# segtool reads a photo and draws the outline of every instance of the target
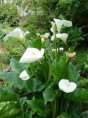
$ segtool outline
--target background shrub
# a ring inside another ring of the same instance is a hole
[[[6,22],[4,21],[8,22],[11,26],[17,25],[17,24],[19,20],[19,16],[17,10],[17,8],[12,4],[3,4],[1,5],[0,6],[0,21],[2,22]]]

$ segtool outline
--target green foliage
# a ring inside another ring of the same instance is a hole
[[[21,89],[24,88],[24,84],[25,84],[18,76],[16,73],[12,72],[7,72],[9,73],[3,72],[1,73],[0,74],[4,80],[8,82],[9,84],[9,85],[13,86],[13,85]],[[14,81],[13,82],[13,80],[14,80]]]
[[[7,103],[0,111],[0,115],[2,115],[0,117],[3,118],[8,118],[6,117],[15,118],[23,118],[22,108],[21,110],[19,103],[15,102],[17,103],[11,102]]]
[[[12,4],[3,4],[1,5],[0,6],[0,21],[3,22],[5,21],[9,23],[11,26],[16,25],[17,25],[19,18],[19,17],[16,7]]]
[[[68,96],[67,94],[68,99],[69,99],[76,102],[80,102],[87,101],[88,99],[88,90],[83,88],[77,88],[74,92],[69,94]],[[71,98],[71,96],[72,96],[72,97]]]
[[[30,108],[35,112],[37,112],[38,115],[42,117],[46,117],[49,113],[49,107],[48,106],[44,104],[44,101],[40,99],[35,99],[35,98],[31,100],[27,100],[27,102]]]
[[[68,45],[71,46],[76,46],[80,45],[81,42],[85,40],[83,36],[83,33],[80,28],[77,28],[74,27],[70,28],[65,28],[61,31],[67,32],[69,34],[68,39]]]
[[[31,92],[43,91],[41,90],[45,88],[45,85],[40,82],[40,81],[33,78],[30,78],[27,82],[27,89],[33,91]]]
[[[54,97],[55,93],[53,85],[50,85],[48,88],[47,87],[43,93],[43,95],[45,102],[45,103],[50,102],[54,100]]]
[[[59,14],[63,17],[67,19],[72,20],[73,24],[77,26],[87,25],[88,20],[87,19],[88,16],[87,11],[87,7],[88,1],[86,0],[82,1],[84,0],[60,0],[58,5],[59,9]],[[77,22],[78,21],[80,22]]]
[[[74,63],[75,65],[78,70],[82,76],[86,77],[87,79],[88,75],[88,51],[85,47],[85,49],[81,48],[83,49],[77,51],[76,61],[75,59]]]
[[[15,92],[14,94],[14,91],[12,89],[8,88],[4,89],[0,89],[0,102],[11,101],[17,101],[19,97]]]
[[[1,30],[0,31],[0,42],[3,42],[3,39],[6,34]]]

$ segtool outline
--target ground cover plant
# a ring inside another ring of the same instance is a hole
[[[9,39],[13,37],[15,41],[16,40],[20,42],[24,49],[24,51],[23,56],[22,54],[20,58],[12,58],[10,61],[11,72],[0,72],[0,74],[5,83],[5,86],[1,87],[0,90],[0,101],[3,102],[7,102],[6,104],[2,104],[3,108],[0,111],[1,118],[8,118],[6,117],[13,118],[61,118],[81,118],[83,114],[82,113],[82,108],[84,103],[88,101],[88,88],[86,85],[87,81],[85,78],[81,77],[79,73],[75,67],[72,63],[72,60],[74,60],[76,56],[76,52],[74,52],[74,48],[69,47],[67,43],[67,39],[70,35],[64,32],[62,34],[61,31],[62,27],[66,27],[68,28],[72,27],[72,23],[73,22],[65,20],[55,19],[51,22],[52,26],[51,29],[50,27],[51,33],[49,31],[44,33],[45,34],[37,33],[37,38],[32,41],[29,40],[29,43],[26,42],[25,37],[25,33],[19,28],[17,28],[13,31],[8,34],[4,37],[4,41],[8,41]],[[27,31],[26,34],[28,33]]]

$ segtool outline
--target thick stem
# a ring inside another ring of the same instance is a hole
[[[31,65],[32,76],[33,74],[36,78],[37,80],[38,78],[36,72],[36,71],[33,64],[31,62],[30,66]]]
[[[51,103],[52,110],[53,118],[55,118],[55,112],[53,103]]]
[[[56,34],[54,35],[55,39],[55,46],[56,52],[55,51],[56,60],[56,65],[58,60],[58,59],[57,55],[58,57],[57,52],[57,43]]]
[[[58,39],[58,59],[59,61],[60,53],[60,49],[59,51],[60,45],[60,39]]]

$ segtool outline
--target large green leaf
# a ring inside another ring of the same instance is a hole
[[[59,116],[56,118],[71,118],[69,114],[68,116],[68,114],[64,112]]]
[[[57,64],[54,62],[51,67],[51,72],[55,79],[57,81],[64,77],[66,73],[67,64],[66,61],[66,56],[62,56],[60,59],[60,60]]]
[[[44,104],[44,101],[40,99],[33,99],[31,100],[27,100],[27,102],[30,108],[40,116],[44,117],[48,116],[49,112],[50,111],[48,106]]]
[[[8,88],[4,89],[0,89],[0,100],[1,102],[10,101],[14,101],[18,100],[19,96],[15,93],[14,92],[12,89]]]
[[[32,43],[30,46],[38,49],[41,49],[42,45],[41,39],[39,35]]]
[[[74,92],[70,93],[67,95],[68,99],[73,101],[78,102],[88,101],[88,89],[81,88],[77,88]]]
[[[32,118],[34,116],[32,115],[36,113],[34,112],[33,112],[31,109],[30,111],[26,113],[26,118]]]
[[[0,111],[0,117],[3,118],[23,118],[23,112],[18,103],[10,102],[11,103],[7,103]]]
[[[25,84],[23,80],[19,78],[17,74],[15,72],[11,72],[5,73],[7,72],[1,72],[0,74],[3,79],[3,80],[8,81],[8,82],[10,85],[14,85],[15,87],[15,84],[18,88],[22,89],[20,88],[23,88]]]
[[[27,89],[31,90],[33,92],[42,91],[40,90],[44,89],[45,85],[40,82],[41,81],[34,79],[36,78],[31,78],[26,82],[27,84]]]
[[[80,75],[76,69],[75,66],[73,66],[70,62],[68,65],[68,80],[76,82],[78,82]]]
[[[50,102],[54,100],[55,92],[53,85],[50,85],[48,88],[47,87],[43,93],[43,96],[46,104],[48,101]]]
[[[16,74],[20,74],[23,70],[27,70],[28,68],[28,66],[24,64],[19,63],[18,61],[13,58],[12,58],[10,62],[10,66],[12,71],[18,73]]]

